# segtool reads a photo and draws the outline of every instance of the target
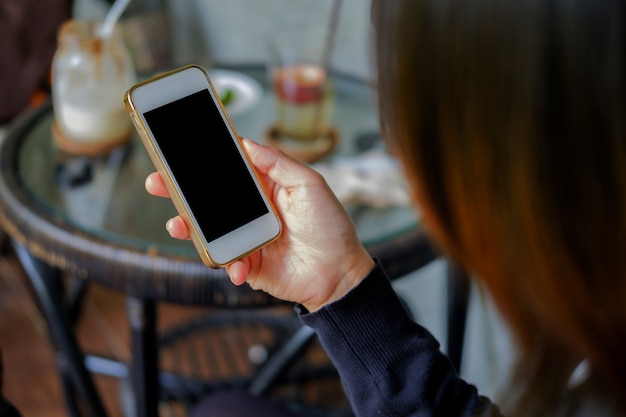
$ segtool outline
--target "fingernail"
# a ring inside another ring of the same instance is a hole
[[[166,223],[166,225],[165,226],[167,231],[171,233],[171,232],[173,228],[173,219],[169,219]]]

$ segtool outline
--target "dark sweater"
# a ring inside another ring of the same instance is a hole
[[[338,370],[347,395],[357,416],[449,416],[498,415],[496,407],[492,407],[488,400],[478,395],[475,388],[459,378],[448,358],[440,352],[438,343],[427,330],[413,322],[399,301],[384,271],[378,264],[362,283],[341,299],[324,307],[317,312],[309,313],[302,307],[296,307],[302,322],[315,330],[322,344]]]

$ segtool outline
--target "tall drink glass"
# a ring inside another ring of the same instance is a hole
[[[270,49],[269,75],[276,102],[276,121],[271,132],[272,139],[288,152],[295,149],[310,153],[312,158],[333,148],[338,137],[331,124],[334,99],[334,92],[325,57],[327,34],[324,28],[312,26],[282,29],[273,32],[270,38]],[[308,159],[300,155],[302,159]]]

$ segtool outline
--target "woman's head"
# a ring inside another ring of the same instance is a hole
[[[626,307],[626,184],[626,7],[621,1],[573,0],[374,0],[373,7],[381,120],[390,148],[401,160],[432,238],[448,253],[483,281],[519,339],[523,359],[534,361],[526,366],[525,379],[550,377],[551,387],[535,386],[551,396],[563,388],[577,363],[588,358],[597,379],[626,393]]]

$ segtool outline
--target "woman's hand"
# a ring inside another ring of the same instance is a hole
[[[290,158],[279,151],[244,139],[243,144],[282,220],[283,232],[279,239],[243,259],[230,264],[226,268],[232,282],[237,285],[247,282],[255,289],[262,290],[278,298],[301,303],[310,311],[314,311],[344,295],[364,278],[374,266],[373,261],[358,239],[353,223],[320,174],[306,166]],[[188,229],[183,219],[178,216],[166,222],[166,227],[172,238],[189,239]],[[150,194],[169,197],[161,177],[155,172],[146,178],[146,189]]]

